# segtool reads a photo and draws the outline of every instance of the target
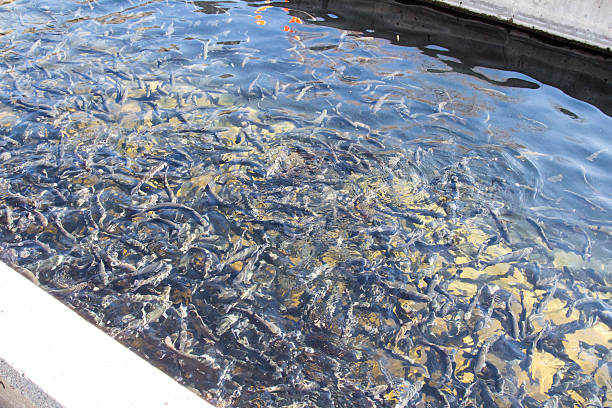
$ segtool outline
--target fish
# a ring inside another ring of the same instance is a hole
[[[484,408],[495,408],[500,407],[495,401],[493,394],[488,386],[485,381],[479,380],[478,379],[478,383],[480,387],[480,396],[482,400]]]
[[[203,47],[203,52],[202,57],[203,55],[203,60],[207,60],[208,56],[209,48],[210,42],[211,44],[211,39],[208,39]]]
[[[174,32],[174,24],[173,20],[167,27],[166,32],[163,34],[167,37],[171,37]]]
[[[542,337],[549,329],[549,324],[547,321],[547,325],[540,330],[539,332],[532,336],[529,343],[528,343],[525,360],[523,362],[523,366],[526,371],[531,375],[531,366],[533,361],[533,357],[537,346]]]
[[[519,326],[519,320],[512,309],[512,301],[509,297],[506,302],[506,311],[510,325],[512,337],[517,340],[521,337]]]
[[[160,366],[214,404],[234,407],[257,400],[271,406],[505,406],[539,406],[556,396],[559,406],[573,398],[596,406],[609,344],[592,346],[583,333],[611,324],[607,269],[598,267],[612,225],[602,217],[580,215],[562,200],[590,204],[560,188],[558,198],[541,194],[546,179],[523,148],[495,142],[496,112],[463,101],[450,90],[417,87],[401,74],[402,58],[381,55],[381,40],[346,31],[321,37],[314,26],[287,34],[291,50],[268,59],[250,28],[237,29],[229,19],[241,5],[224,6],[223,14],[175,13],[192,9],[220,12],[186,2],[165,7],[133,4],[92,23],[83,7],[63,38],[37,27],[30,42],[17,30],[2,36],[0,106],[0,256],[125,343],[157,357]],[[531,378],[540,359],[553,361],[548,378]],[[585,359],[598,370],[586,375],[574,359]],[[582,168],[583,187],[596,193],[586,167]],[[30,62],[18,63],[39,38]],[[264,73],[267,65],[280,68],[274,77]],[[602,208],[604,202],[577,191]],[[164,40],[151,48],[151,35]],[[597,165],[604,153],[590,157]],[[247,64],[256,73],[244,76]],[[242,47],[253,36],[252,48]],[[564,350],[571,343],[577,351]]]
[[[498,335],[493,335],[483,342],[478,351],[475,357],[473,365],[473,371],[476,376],[478,376],[485,366],[488,353],[491,346],[498,338]]]
[[[120,261],[120,260],[112,256],[107,252],[101,250],[101,258],[107,266],[113,269],[119,270],[123,270],[127,276],[136,276],[139,274],[146,274],[151,272],[145,268],[143,268],[140,273],[138,268],[129,263]]]
[[[551,245],[546,236],[542,227],[538,221],[530,217],[526,217],[526,219],[534,228],[548,249],[552,250],[553,249]]]
[[[380,110],[385,102],[385,100],[393,93],[386,93],[377,100],[372,109],[372,113],[375,114]]]
[[[231,314],[227,314],[221,318],[218,324],[215,332],[216,336],[220,337],[232,327],[239,320],[240,316],[234,313],[229,313]]]
[[[98,277],[103,287],[105,287],[109,285],[110,281],[110,277],[106,269],[104,262],[98,261],[98,268],[97,273],[98,271]]]
[[[193,305],[188,305],[188,318],[194,327],[200,339],[210,344],[214,344],[219,341],[219,340],[204,322]]]
[[[453,366],[453,362],[451,358],[451,353],[443,348],[433,343],[425,341],[420,341],[424,344],[430,347],[436,351],[440,357],[443,362],[444,369],[443,374],[443,379],[446,381],[450,381],[454,378]]]
[[[274,336],[279,336],[282,334],[282,330],[272,321],[264,318],[250,310],[245,308],[234,306],[233,309],[242,313],[246,315],[252,322],[268,332]]]
[[[28,269],[12,263],[11,262],[10,266],[37,286],[40,286],[40,282],[38,278],[36,273],[33,272]]]
[[[159,172],[166,168],[167,164],[168,163],[162,162],[160,162],[147,171],[144,175],[139,181],[137,185],[132,189],[131,194],[133,195],[139,192],[142,185],[145,184],[153,177]]]
[[[31,213],[38,222],[40,226],[44,229],[48,226],[48,220],[46,216],[41,212],[35,209],[33,209],[29,211],[31,212]]]
[[[491,216],[494,220],[496,225],[497,226],[501,236],[507,244],[511,244],[508,229],[498,216],[496,212],[490,207],[488,207],[489,212]]]
[[[582,256],[585,261],[589,261],[591,259],[592,253],[592,242],[590,237],[588,233],[583,229],[579,227],[578,226],[579,229],[583,234],[585,238],[585,243],[584,247],[582,251]]]
[[[586,197],[585,196],[570,190],[565,189],[564,192],[569,194],[583,201],[589,205],[593,208],[602,212],[603,212],[607,211],[603,207],[596,203],[592,200]]]
[[[489,261],[483,263],[483,266],[486,267],[498,264],[503,263],[519,262],[527,259],[531,254],[534,248],[530,247],[527,247],[520,250],[513,251],[507,254],[494,258]]]
[[[5,193],[3,193],[2,199],[7,200],[11,202],[21,206],[25,208],[30,208],[35,209],[39,207],[39,203],[35,200],[31,198],[22,195],[18,193],[13,193],[7,190]]]
[[[602,309],[604,310],[598,310],[596,313],[601,322],[602,322],[609,327],[608,328],[612,329],[612,310],[606,309]]]
[[[165,229],[170,228],[172,232],[173,231],[178,231],[181,229],[179,224],[167,219],[159,217],[148,217],[138,222],[139,225],[149,223],[156,224]]]
[[[184,212],[191,216],[199,225],[203,226],[208,225],[204,217],[194,209],[186,205],[179,203],[170,202],[166,202],[149,206],[144,208],[133,207],[130,209],[132,212],[132,216],[134,216],[150,212],[154,212],[164,210],[176,210]]]
[[[134,79],[133,75],[131,73],[120,70],[121,69],[110,68],[106,67],[108,68],[104,68],[104,72],[107,73],[114,75],[120,79],[128,81],[133,81]]]
[[[587,157],[586,156],[586,160],[590,161],[594,161],[599,155],[608,151],[608,148],[604,148],[600,150],[595,152]]]
[[[430,280],[427,287],[425,294],[426,296],[433,297],[436,290],[441,280],[440,276],[436,273]]]
[[[127,99],[127,93],[125,89],[121,86],[118,86],[117,89],[117,94],[115,100],[116,103],[122,105],[124,104]]]
[[[558,280],[555,279],[553,285],[547,293],[542,299],[535,307],[532,312],[531,318],[542,314],[554,296],[557,290]]]
[[[53,294],[58,295],[65,295],[73,293],[81,290],[87,287],[89,283],[85,282],[81,282],[64,288],[57,288],[47,289],[47,291]]]
[[[382,281],[379,281],[378,284],[384,289],[391,294],[401,299],[417,301],[418,302],[425,302],[427,303],[431,301],[431,297],[425,294],[420,293],[416,291],[398,287],[393,287]]]
[[[46,243],[42,242],[36,238],[32,240],[23,240],[16,243],[9,243],[5,244],[7,248],[11,248],[29,246],[33,245],[39,247],[43,253],[50,256],[54,254],[54,251]]]
[[[101,193],[97,193],[92,195],[90,199],[90,203],[89,218],[93,226],[97,229],[103,230],[104,228],[103,223],[107,216],[106,211],[100,200]]]
[[[30,55],[34,54],[34,53],[38,47],[39,47],[41,43],[41,39],[36,39],[38,40],[34,41],[30,47],[30,48],[27,53]]]

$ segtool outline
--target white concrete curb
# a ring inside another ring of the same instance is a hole
[[[70,309],[0,261],[0,407],[15,408],[47,407],[52,408],[117,408],[121,407],[146,408],[208,408],[212,406],[86,321]]]
[[[473,13],[545,33],[555,36],[609,51],[612,51],[612,1],[607,0],[469,0],[425,0],[433,3],[451,6],[455,8],[466,10]]]

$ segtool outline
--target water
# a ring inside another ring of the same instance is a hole
[[[463,62],[440,43],[405,48],[368,32],[333,27],[341,16],[296,10],[297,5],[232,2],[3,2],[0,6],[0,242],[2,259],[186,386],[219,406],[610,406],[612,319],[610,300],[612,147],[609,140],[612,119],[596,107],[526,74],[483,67],[461,68]]]

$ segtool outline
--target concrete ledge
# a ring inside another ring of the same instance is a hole
[[[0,261],[0,408],[80,408],[84,407],[183,408],[208,408],[212,406],[86,321],[67,307]]]
[[[424,0],[429,2],[468,11],[472,13],[544,33],[574,42],[583,44],[610,52],[612,48],[612,1],[606,0],[463,0]]]

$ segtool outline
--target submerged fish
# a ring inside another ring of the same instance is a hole
[[[124,8],[108,3],[103,17],[94,2],[82,7],[50,3],[43,11],[25,10],[20,2],[13,3],[5,24],[22,27],[0,37],[0,257],[25,276],[62,299],[129,346],[157,359],[160,367],[219,406],[481,406],[604,405],[610,345],[601,341],[612,324],[607,257],[611,223],[605,220],[607,201],[579,190],[563,192],[572,175],[556,170],[545,175],[531,153],[496,134],[498,124],[514,124],[512,116],[499,120],[505,98],[483,112],[478,88],[470,99],[451,84],[458,72],[445,72],[444,87],[423,85],[413,59],[397,56],[412,51],[354,31],[337,32],[304,25],[280,32],[290,51],[277,54],[250,29],[235,30],[232,13],[253,12],[266,30],[274,30],[272,21],[290,11],[293,25],[318,20],[298,7],[286,12],[271,3],[254,10],[235,2],[222,8],[170,0],[164,7],[148,2]],[[543,181],[552,173],[557,175],[560,197],[548,197]],[[71,13],[70,30],[40,22]],[[581,166],[586,191],[604,190]],[[420,47],[417,60],[430,67],[433,48]],[[607,157],[603,150],[585,158],[595,167]]]

